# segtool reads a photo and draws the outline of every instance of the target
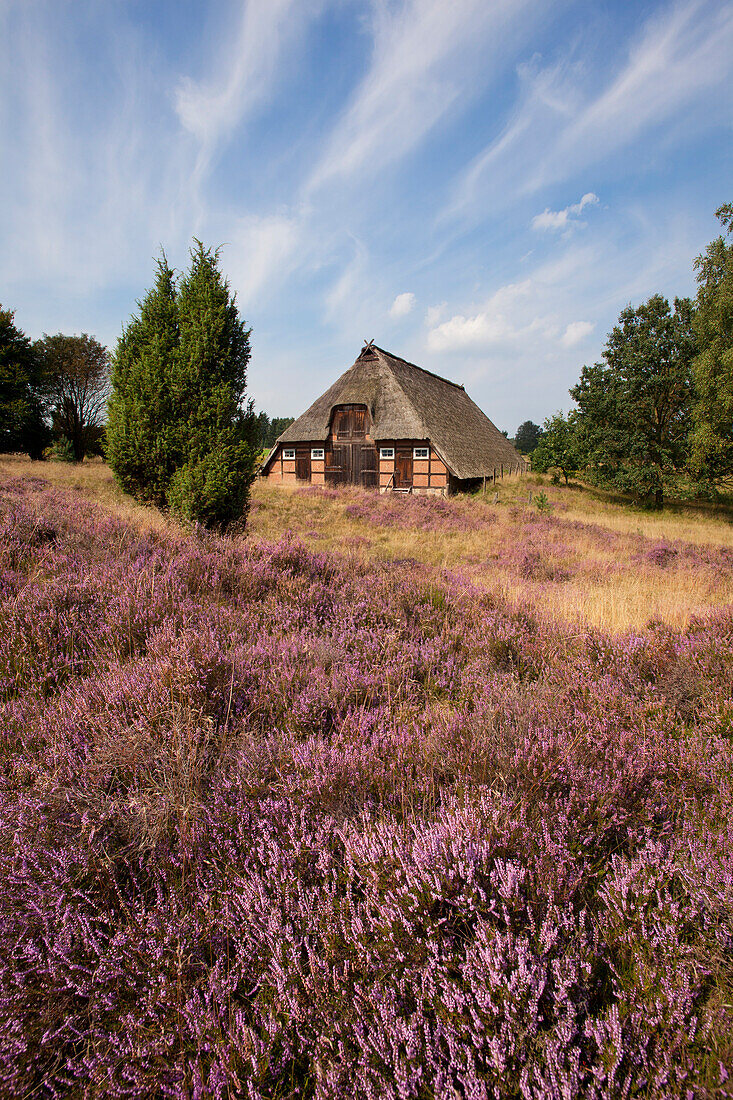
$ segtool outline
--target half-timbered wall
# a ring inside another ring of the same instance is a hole
[[[393,488],[411,488],[413,493],[439,493],[445,495],[448,491],[448,472],[444,463],[427,441],[415,440],[411,441],[379,441],[379,487],[382,492],[389,491]],[[427,450],[427,457],[416,457],[415,451]]]
[[[369,434],[365,423],[362,430],[359,417],[339,419],[334,417],[331,435],[321,448],[318,444],[297,444],[290,447],[279,446],[267,473],[268,480],[281,483],[299,484],[308,480],[315,485],[359,484],[368,488],[378,488],[382,492],[396,488],[410,488],[414,494],[447,494],[449,490],[449,473],[444,463],[427,441],[380,441],[377,447]],[[415,449],[429,451],[426,458],[415,456]],[[284,456],[293,453],[293,459]]]

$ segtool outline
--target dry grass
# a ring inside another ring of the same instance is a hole
[[[346,511],[359,494],[352,491],[338,499],[316,492],[306,493],[259,484],[256,488],[249,532],[256,537],[277,538],[288,529],[313,548],[351,554],[358,558],[409,559],[434,567],[462,573],[480,586],[519,603],[532,605],[540,616],[587,624],[614,631],[642,628],[655,619],[683,629],[692,617],[733,601],[733,571],[697,560],[695,550],[733,549],[733,528],[725,513],[702,515],[693,508],[653,515],[614,502],[598,500],[584,489],[544,486],[535,479],[502,483],[496,505],[493,490],[484,497],[471,498],[467,505],[482,522],[476,530],[461,528],[460,518],[452,529],[433,531],[418,527],[376,526],[367,519],[353,518]],[[531,490],[535,496],[543,488],[552,504],[550,515],[559,524],[548,523],[540,539],[538,577],[522,575],[521,546],[537,544],[528,533],[542,518],[527,496]],[[673,545],[672,560],[661,568],[644,560],[645,554],[664,543]]]
[[[80,464],[67,463],[54,461],[32,462],[24,455],[0,455],[0,478],[29,477],[38,478],[57,488],[76,491],[88,498],[96,501],[110,512],[140,527],[149,529],[164,530],[174,526],[173,522],[156,508],[139,504],[119,488],[110,469],[101,459],[88,459]]]
[[[533,608],[540,616],[617,631],[642,628],[655,619],[683,629],[692,617],[733,601],[733,572],[722,555],[733,548],[733,525],[726,508],[674,506],[660,514],[646,513],[584,488],[551,486],[536,477],[502,481],[495,504],[493,487],[483,496],[454,500],[447,520],[432,528],[371,521],[373,515],[382,520],[385,500],[355,489],[336,494],[278,488],[259,482],[255,485],[247,537],[272,541],[291,531],[311,548],[353,556],[359,559],[407,560],[462,574],[482,588]],[[119,489],[106,465],[98,459],[78,466],[56,462],[32,463],[20,455],[0,458],[1,477],[32,476],[79,492],[135,525],[159,529],[172,527],[172,521],[153,508],[141,507]],[[551,505],[548,519],[542,516],[527,495],[544,489]],[[652,556],[660,547],[669,560],[657,563]]]

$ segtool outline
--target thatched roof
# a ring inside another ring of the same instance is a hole
[[[493,467],[518,465],[523,459],[510,443],[469,397],[463,387],[406,361],[369,343],[351,367],[280,436],[278,442],[286,445],[300,442],[323,443],[327,440],[333,407],[345,404],[364,404],[369,408],[372,422],[371,434],[375,441],[429,440],[453,474],[462,480],[491,474]]]

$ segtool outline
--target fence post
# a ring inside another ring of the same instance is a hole
[[[502,463],[500,468],[501,470],[501,478],[503,481],[504,473],[504,464]]]

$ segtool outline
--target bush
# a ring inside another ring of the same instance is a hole
[[[249,483],[247,477],[250,453],[246,445],[236,443],[228,447],[219,447],[187,463],[176,471],[171,480],[168,492],[168,503],[172,512],[184,519],[211,529],[225,530],[229,525],[242,516],[246,508]]]

